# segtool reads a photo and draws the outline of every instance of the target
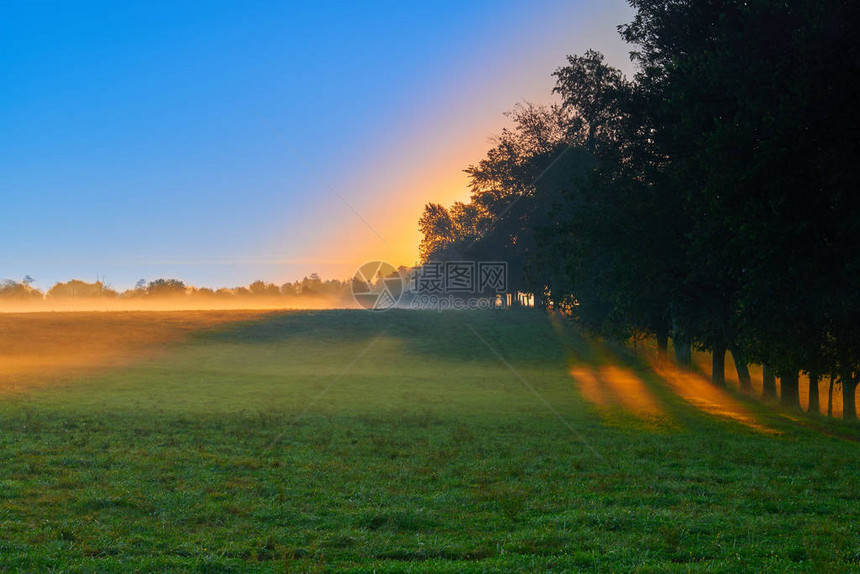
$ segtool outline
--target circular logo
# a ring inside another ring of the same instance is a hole
[[[363,308],[374,311],[383,311],[394,307],[399,301],[403,292],[404,282],[398,270],[390,264],[382,261],[372,261],[364,264],[357,270],[353,278],[351,288],[352,294],[356,302]]]

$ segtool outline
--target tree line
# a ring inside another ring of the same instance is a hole
[[[572,56],[554,72],[556,102],[550,105],[518,104],[509,114],[512,126],[498,135],[483,159],[467,168],[472,198],[449,207],[428,203],[419,221],[421,259],[508,260],[512,288],[535,296],[536,305],[567,313],[593,332],[620,338],[654,336],[662,356],[672,340],[676,362],[689,367],[693,347],[713,353],[713,383],[725,386],[725,356],[731,352],[743,391],[751,392],[748,363],[762,364],[765,398],[779,398],[784,405],[799,408],[799,373],[808,374],[811,412],[817,412],[820,380],[842,388],[844,418],[856,419],[855,392],[860,376],[860,112],[855,100],[860,90],[860,4],[843,0],[630,0],[637,15],[617,30],[630,46],[636,75],[628,79],[595,50]]]
[[[315,272],[301,280],[279,284],[257,280],[246,286],[213,289],[205,287],[196,287],[174,278],[160,278],[149,281],[142,279],[133,288],[119,292],[101,281],[90,282],[74,279],[64,282],[58,282],[45,292],[33,287],[34,280],[28,275],[22,281],[7,280],[0,281],[0,299],[25,301],[90,298],[199,297],[227,298],[244,297],[331,297],[344,298],[350,295],[351,281],[342,281],[335,279],[324,280]]]

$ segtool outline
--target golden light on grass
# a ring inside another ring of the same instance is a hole
[[[686,371],[667,361],[659,361],[652,357],[650,361],[651,366],[655,373],[661,377],[677,395],[696,408],[711,415],[729,419],[761,432],[779,434],[779,432],[759,423],[754,414],[741,401],[734,397],[726,390],[713,385],[707,378],[700,374]]]
[[[652,418],[665,416],[665,411],[657,401],[652,391],[648,388],[643,380],[631,369],[613,365],[608,365],[600,368],[599,377],[609,388],[614,396],[619,397],[620,405],[640,418]]]
[[[587,400],[605,412],[614,411],[629,414],[643,421],[653,422],[666,419],[667,414],[645,382],[631,369],[614,365],[606,365],[595,367],[584,365],[574,365],[569,371],[578,389]]]
[[[573,378],[577,387],[586,399],[598,407],[607,408],[614,406],[615,402],[609,393],[607,389],[598,378],[596,372],[593,368],[586,366],[575,366],[570,369],[570,374]]]
[[[655,349],[645,347],[639,355],[658,377],[651,386],[634,370],[629,367],[619,365],[617,353],[601,341],[593,340],[573,352],[569,372],[578,391],[604,415],[615,413],[626,413],[646,422],[673,425],[673,420],[652,386],[664,384],[675,394],[692,406],[710,415],[732,420],[760,432],[778,434],[779,432],[760,423],[748,407],[726,390],[715,386],[702,374],[682,370],[669,360],[659,361]],[[561,321],[554,316],[551,322],[556,333],[561,337],[564,330]]]

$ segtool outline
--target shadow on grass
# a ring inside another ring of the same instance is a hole
[[[450,312],[416,311],[395,309],[380,313],[361,310],[336,310],[291,312],[275,314],[261,320],[226,326],[198,334],[198,339],[242,344],[271,343],[313,340],[321,344],[331,344],[365,341],[385,330],[386,336],[400,339],[404,346],[404,351],[438,361],[461,361],[499,363],[497,359],[467,326],[472,325],[502,356],[513,364],[546,366],[549,361],[564,365],[564,350],[550,328],[549,320],[546,316],[528,311],[460,311]]]

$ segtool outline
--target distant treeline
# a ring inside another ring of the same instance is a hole
[[[692,347],[713,351],[713,382],[723,386],[726,351],[732,352],[743,390],[751,391],[747,362],[764,365],[764,396],[776,397],[778,376],[782,403],[799,408],[799,373],[809,374],[810,412],[818,413],[818,384],[823,379],[842,389],[845,418],[856,418],[855,390],[860,380],[860,105],[860,3],[843,0],[630,0],[637,16],[618,31],[631,46],[636,75],[630,80],[595,51],[568,57],[567,65],[555,70],[557,104],[546,106],[519,104],[510,115],[514,128],[502,131],[484,159],[466,169],[471,181],[471,201],[449,207],[428,203],[418,225],[424,237],[419,250],[423,260],[507,260],[515,290],[534,295],[535,303],[570,315],[591,331],[623,339],[652,335],[665,355],[671,338],[678,363],[690,365]]]
[[[120,292],[99,281],[90,283],[75,279],[65,282],[58,282],[45,292],[32,287],[33,279],[28,276],[21,281],[5,280],[0,283],[0,299],[15,300],[69,299],[88,298],[202,297],[224,298],[247,297],[307,297],[334,298],[349,297],[351,281],[323,280],[318,274],[314,273],[298,281],[279,285],[258,280],[246,286],[213,289],[188,285],[181,280],[170,278],[161,278],[150,281],[140,280],[134,288]]]

